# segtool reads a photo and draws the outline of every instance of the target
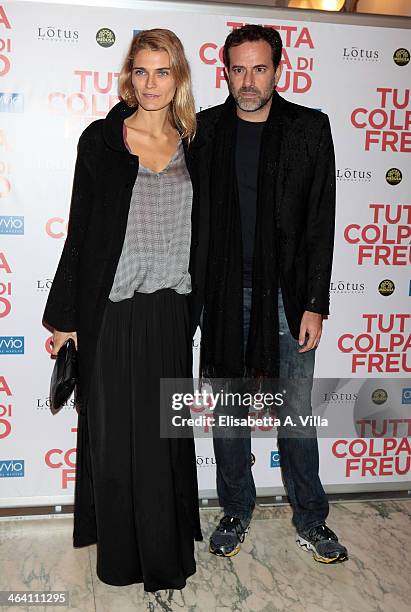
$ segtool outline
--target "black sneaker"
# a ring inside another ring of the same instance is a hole
[[[338,542],[336,535],[327,525],[323,524],[304,531],[298,532],[296,537],[296,541],[300,546],[313,551],[313,558],[319,562],[328,564],[342,562],[348,559],[348,553],[346,548]]]
[[[220,520],[220,523],[211,536],[209,546],[209,551],[217,556],[230,557],[236,555],[240,551],[241,545],[244,541],[245,537],[249,530],[249,526],[243,528],[241,521],[239,518],[226,515]]]

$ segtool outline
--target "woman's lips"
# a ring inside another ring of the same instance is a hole
[[[155,99],[160,97],[159,95],[155,94],[143,94],[143,97],[150,99]]]

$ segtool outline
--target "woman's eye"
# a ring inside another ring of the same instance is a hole
[[[168,76],[169,72],[167,71],[160,71],[159,74],[160,76],[165,77],[163,76]]]
[[[134,73],[136,76],[140,76],[144,74],[144,70],[140,69],[136,69],[134,72]]]

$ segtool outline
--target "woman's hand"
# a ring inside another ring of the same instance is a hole
[[[77,350],[77,332],[62,332],[55,329],[53,333],[52,348],[52,356],[56,357],[58,352],[61,347],[69,338],[73,338]]]

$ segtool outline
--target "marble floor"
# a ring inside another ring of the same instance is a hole
[[[297,547],[294,541],[294,532],[290,522],[291,514],[289,507],[283,506],[256,509],[250,532],[239,555],[230,559],[217,558],[207,552],[206,542],[196,544],[198,569],[183,591],[161,591],[155,594],[144,593],[142,586],[112,587],[100,582],[95,573],[96,555],[95,545],[77,550],[72,547],[72,518],[54,518],[0,521],[0,590],[65,590],[69,592],[70,607],[1,607],[1,610],[51,611],[110,612],[152,611],[229,612],[233,611],[270,612],[284,611],[297,612],[410,612],[411,595],[411,500],[399,501],[332,503],[328,524],[338,532],[340,539],[349,549],[350,559],[343,564],[327,566],[316,563],[310,553]],[[220,513],[215,509],[201,510],[203,533],[208,537]]]

